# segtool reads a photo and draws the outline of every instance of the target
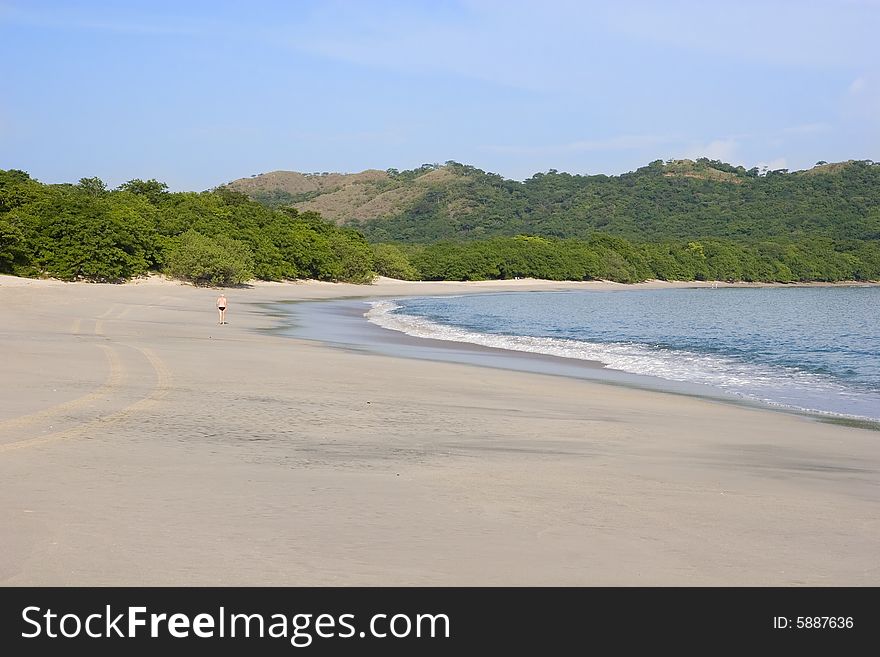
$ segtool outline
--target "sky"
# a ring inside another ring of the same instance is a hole
[[[112,187],[134,178],[162,180],[174,191],[208,189],[237,178],[276,170],[357,172],[366,169],[406,169],[453,160],[519,180],[549,169],[579,173],[622,174],[654,160],[706,157],[748,167],[805,169],[821,160],[880,159],[880,0],[740,0],[736,2],[496,0],[204,1],[53,2],[0,0],[0,169],[23,169],[42,182],[59,183],[97,175]]]

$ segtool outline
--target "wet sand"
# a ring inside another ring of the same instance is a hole
[[[516,281],[471,284],[381,282],[371,287],[318,283],[268,284],[229,291],[228,326],[216,325],[215,291],[154,280],[124,286],[71,284],[0,277],[4,391],[0,408],[0,585],[877,585],[880,581],[880,433],[700,399],[545,375],[346,351],[263,332],[277,322],[261,304],[284,300],[524,289],[610,289],[619,284]]]

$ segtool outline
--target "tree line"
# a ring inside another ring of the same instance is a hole
[[[19,170],[0,171],[0,271],[23,276],[50,276],[66,280],[121,281],[156,270],[199,284],[235,284],[254,278],[269,280],[308,278],[332,281],[368,282],[373,276],[373,251],[360,232],[325,222],[316,213],[300,213],[293,209],[271,210],[226,187],[204,192],[169,193],[166,184],[153,180],[131,180],[110,191],[99,178],[83,178],[77,184],[43,185]]]
[[[767,236],[749,235],[747,239],[695,235],[636,240],[595,229],[578,236],[519,234],[477,240],[420,242],[367,240],[361,229],[327,223],[316,213],[262,205],[226,187],[203,192],[169,192],[166,184],[153,180],[132,180],[110,190],[99,178],[83,178],[76,184],[46,185],[19,170],[0,171],[0,272],[23,276],[117,282],[155,271],[203,285],[231,285],[255,278],[264,280],[311,279],[365,283],[380,275],[410,280],[476,280],[530,277],[557,280],[605,279],[629,283],[649,279],[801,282],[880,279],[880,240],[825,235],[819,230],[806,235]]]

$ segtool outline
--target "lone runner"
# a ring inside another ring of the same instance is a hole
[[[219,320],[218,324],[226,324],[225,317],[225,313],[227,306],[227,300],[224,294],[221,292],[220,296],[217,299],[216,303],[219,315]]]

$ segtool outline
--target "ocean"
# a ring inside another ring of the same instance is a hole
[[[628,373],[642,384],[676,382],[747,401],[798,411],[880,421],[880,287],[841,287],[733,288],[508,293],[371,300],[365,317],[376,325],[416,337],[543,355],[559,360],[599,362],[608,373]]]

